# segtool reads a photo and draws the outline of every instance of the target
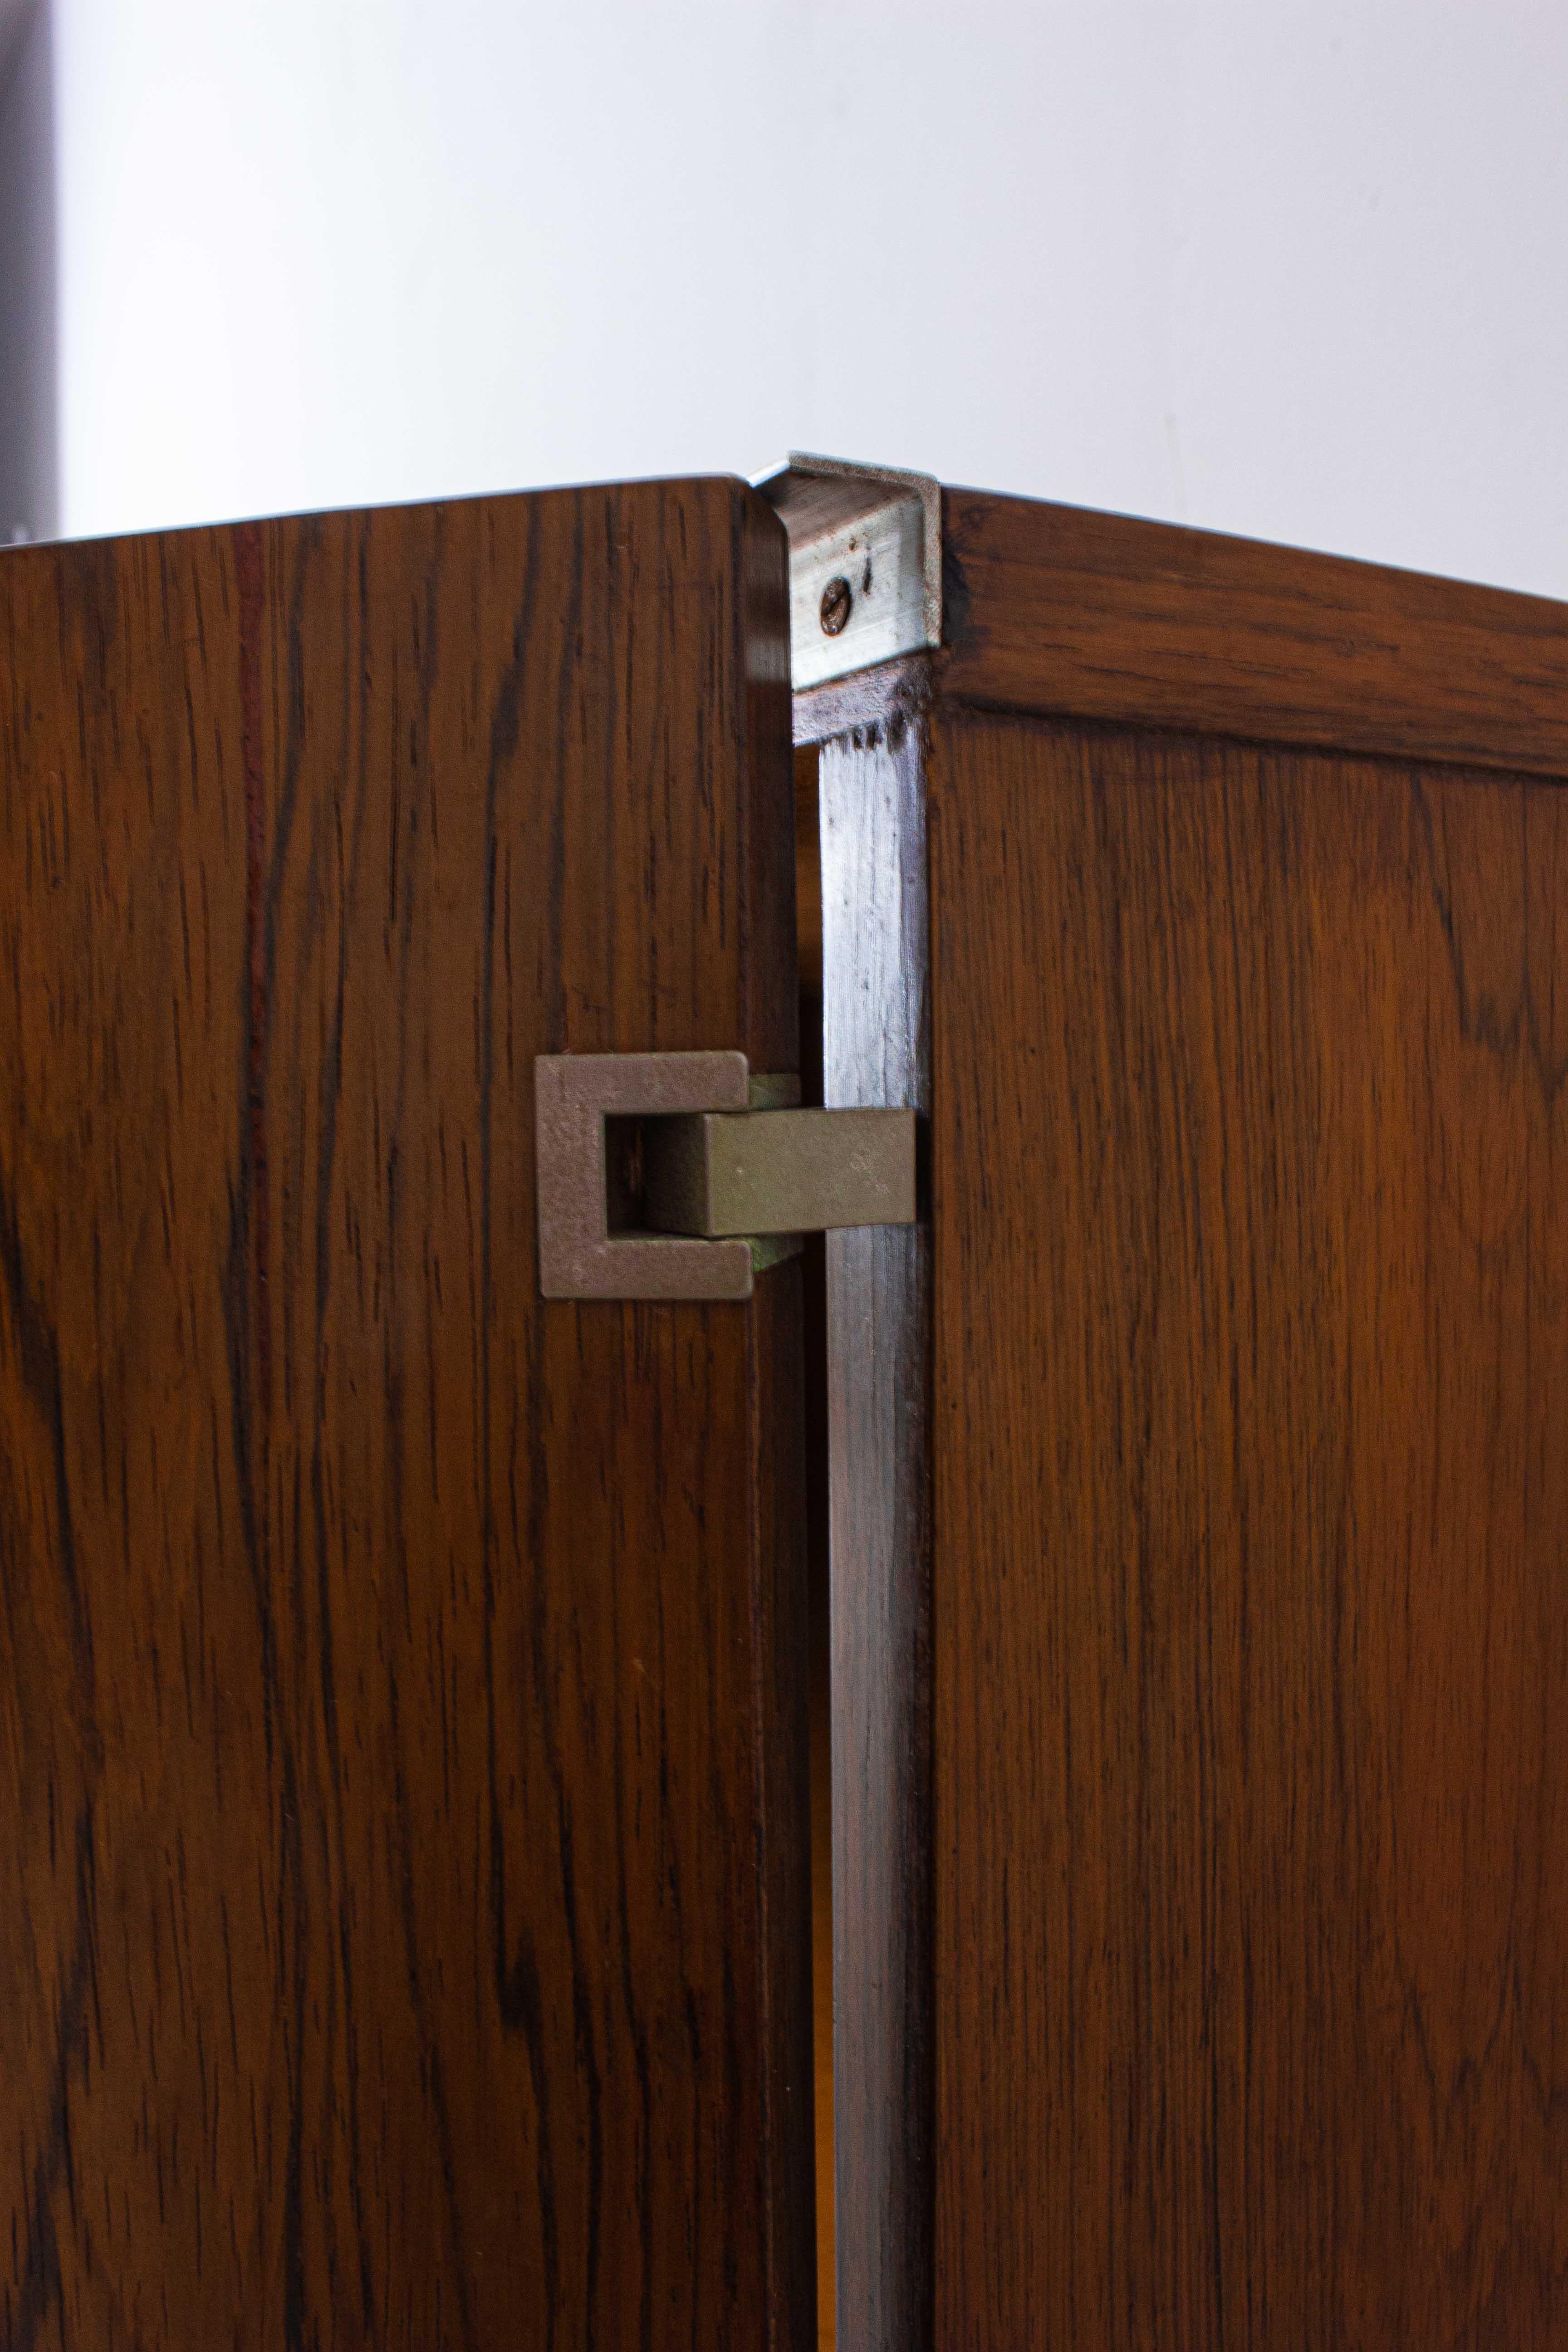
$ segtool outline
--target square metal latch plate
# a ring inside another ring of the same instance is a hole
[[[915,1115],[911,1110],[800,1110],[798,1079],[751,1076],[743,1054],[714,1051],[666,1054],[541,1056],[535,1064],[540,1282],[545,1297],[741,1299],[751,1297],[755,1272],[798,1248],[801,1233],[852,1225],[915,1222]]]

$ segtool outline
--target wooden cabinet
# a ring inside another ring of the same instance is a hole
[[[943,646],[797,697],[797,731],[819,743],[827,1072],[858,1097],[880,1084],[892,1040],[931,1118],[930,1223],[922,1234],[836,1241],[835,1659],[840,2340],[859,2347],[1373,2347],[1568,2346],[1568,612],[1544,603],[1051,507],[947,491]]]
[[[784,552],[773,516],[742,486],[714,482],[490,500],[7,554],[0,856],[0,1526],[5,1606],[0,1616],[0,2012],[7,2217],[0,2336],[6,2347],[627,2345],[809,2338],[811,2191],[799,1265],[779,1267],[745,1305],[543,1302],[535,1271],[533,1060],[538,1052],[740,1047],[764,1071],[795,1061]]]
[[[720,480],[558,492],[0,554],[0,2018],[4,2347],[778,2346],[815,2340],[814,2202],[836,2206],[837,2341],[849,2352],[1056,2347],[1568,2347],[1568,1217],[1559,1209],[1568,1036],[1568,612],[1537,600],[925,485],[907,649],[802,688],[789,704],[791,531],[798,666],[814,532],[853,530],[854,490],[803,466],[792,498]],[[816,1068],[797,1031],[796,795],[820,948],[821,1089],[827,1104],[916,1106],[925,1136],[920,1224],[839,1232],[722,1303],[539,1295],[534,1057],[738,1048],[759,1074]],[[813,2174],[807,1733],[811,1431],[828,1457],[836,2197]]]

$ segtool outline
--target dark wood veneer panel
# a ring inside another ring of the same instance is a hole
[[[943,495],[947,652],[942,690],[957,701],[1275,741],[1568,776],[1568,604],[1250,541],[1049,504],[949,488]]]
[[[1568,809],[1557,790],[1523,782],[938,709],[931,757],[935,1252],[934,1737],[937,2111],[937,2341],[940,2347],[1546,2347],[1568,2344]]]
[[[488,2347],[808,2341],[812,2316],[804,1594],[798,1534],[800,1339],[796,1269],[770,1274],[751,1307],[541,1304],[534,1265],[531,1069],[536,1052],[741,1045],[759,1070],[795,1066],[784,536],[752,493],[712,481],[313,519],[0,556],[0,2077],[5,2083],[0,2335],[6,2345]]]

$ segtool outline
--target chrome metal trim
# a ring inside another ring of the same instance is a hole
[[[784,465],[757,478],[754,485],[781,515],[790,541],[792,683],[796,692],[942,642],[941,488],[933,477],[794,452]]]

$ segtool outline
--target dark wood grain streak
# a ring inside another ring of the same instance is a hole
[[[953,488],[944,490],[944,695],[953,701],[1568,777],[1568,607],[1547,600],[1121,517]]]
[[[1568,2333],[1568,1613],[1563,1611],[1568,1336],[1568,812],[1559,791],[1524,780],[969,713],[938,702],[931,724],[935,1274],[936,2336],[941,2347],[1556,2347]],[[1499,729],[1495,754],[1533,725],[1549,757],[1550,701]],[[1431,727],[1463,729],[1455,702],[1436,698]]]
[[[531,1067],[539,1051],[742,1046],[758,1069],[793,1068],[796,1051],[784,551],[777,520],[735,483],[563,493],[6,553],[0,565],[0,2078],[5,2084],[0,2337],[6,2347],[532,2347],[809,2344],[813,2319],[805,1601],[798,1519],[802,1370],[797,1269],[771,1273],[750,1307],[542,1304],[534,1269]]]
[[[932,2300],[930,1669],[931,1251],[929,1226],[831,1233],[827,1238],[836,2136],[838,2340],[859,2352],[917,2352],[931,2342]],[[920,727],[896,714],[888,723],[823,743],[820,757],[825,1100],[833,1105],[931,1106],[923,746]]]

